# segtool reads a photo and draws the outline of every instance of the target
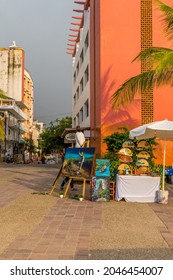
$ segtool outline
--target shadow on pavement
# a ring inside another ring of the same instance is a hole
[[[173,260],[173,249],[169,248],[147,248],[149,249],[141,248],[135,249],[131,248],[133,249],[122,249],[102,250],[94,250],[90,251],[90,259],[93,260],[151,260]]]

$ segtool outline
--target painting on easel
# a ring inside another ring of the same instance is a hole
[[[93,164],[93,162],[95,154],[95,148],[67,148],[66,151],[62,168],[62,174],[66,176],[77,177],[81,177],[88,178],[92,176]]]

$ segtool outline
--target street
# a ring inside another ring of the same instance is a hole
[[[152,203],[128,203],[124,201],[116,202],[93,202],[89,200],[87,195],[85,200],[81,202],[68,197],[61,199],[59,195],[60,188],[59,183],[51,195],[49,195],[53,183],[58,173],[58,165],[32,164],[9,164],[1,163],[0,169],[0,260],[61,260],[118,259],[173,259],[173,196],[170,188],[169,202],[167,205]],[[77,190],[81,191],[80,186],[76,186]]]

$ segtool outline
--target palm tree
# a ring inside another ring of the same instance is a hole
[[[154,87],[158,87],[162,85],[168,85],[173,86],[173,50],[171,49],[160,47],[152,47],[140,52],[137,56],[133,61],[138,61],[136,60],[145,61],[151,61],[153,66],[151,70],[142,73],[129,79],[122,84],[113,94],[111,100],[112,104],[115,109],[119,108],[121,106],[125,106],[133,101],[137,93],[140,93],[145,91],[150,90]],[[159,0],[156,1],[160,8],[163,14],[163,19],[165,32],[169,39],[173,39],[173,8],[165,4]]]

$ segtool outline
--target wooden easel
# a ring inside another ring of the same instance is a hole
[[[70,184],[72,180],[72,179],[79,180],[83,180],[83,185],[82,194],[84,199],[85,195],[86,183],[86,178],[82,177],[78,177],[70,176],[68,177],[70,178],[65,189],[64,196],[65,198],[69,189]],[[62,170],[62,166],[61,169],[59,171],[57,176],[56,177],[52,186],[52,188],[49,194],[50,195],[52,194],[56,187],[59,179],[61,175]]]
[[[60,176],[61,176],[62,167],[61,167],[53,183],[52,188],[49,194],[51,195],[56,187],[57,184]]]
[[[64,193],[64,197],[66,197],[68,191],[70,186],[70,184],[72,180],[72,179],[79,180],[83,180],[83,184],[82,195],[84,199],[85,195],[86,183],[86,178],[82,177],[75,177],[71,176],[73,177],[68,177],[70,178],[68,182]]]

